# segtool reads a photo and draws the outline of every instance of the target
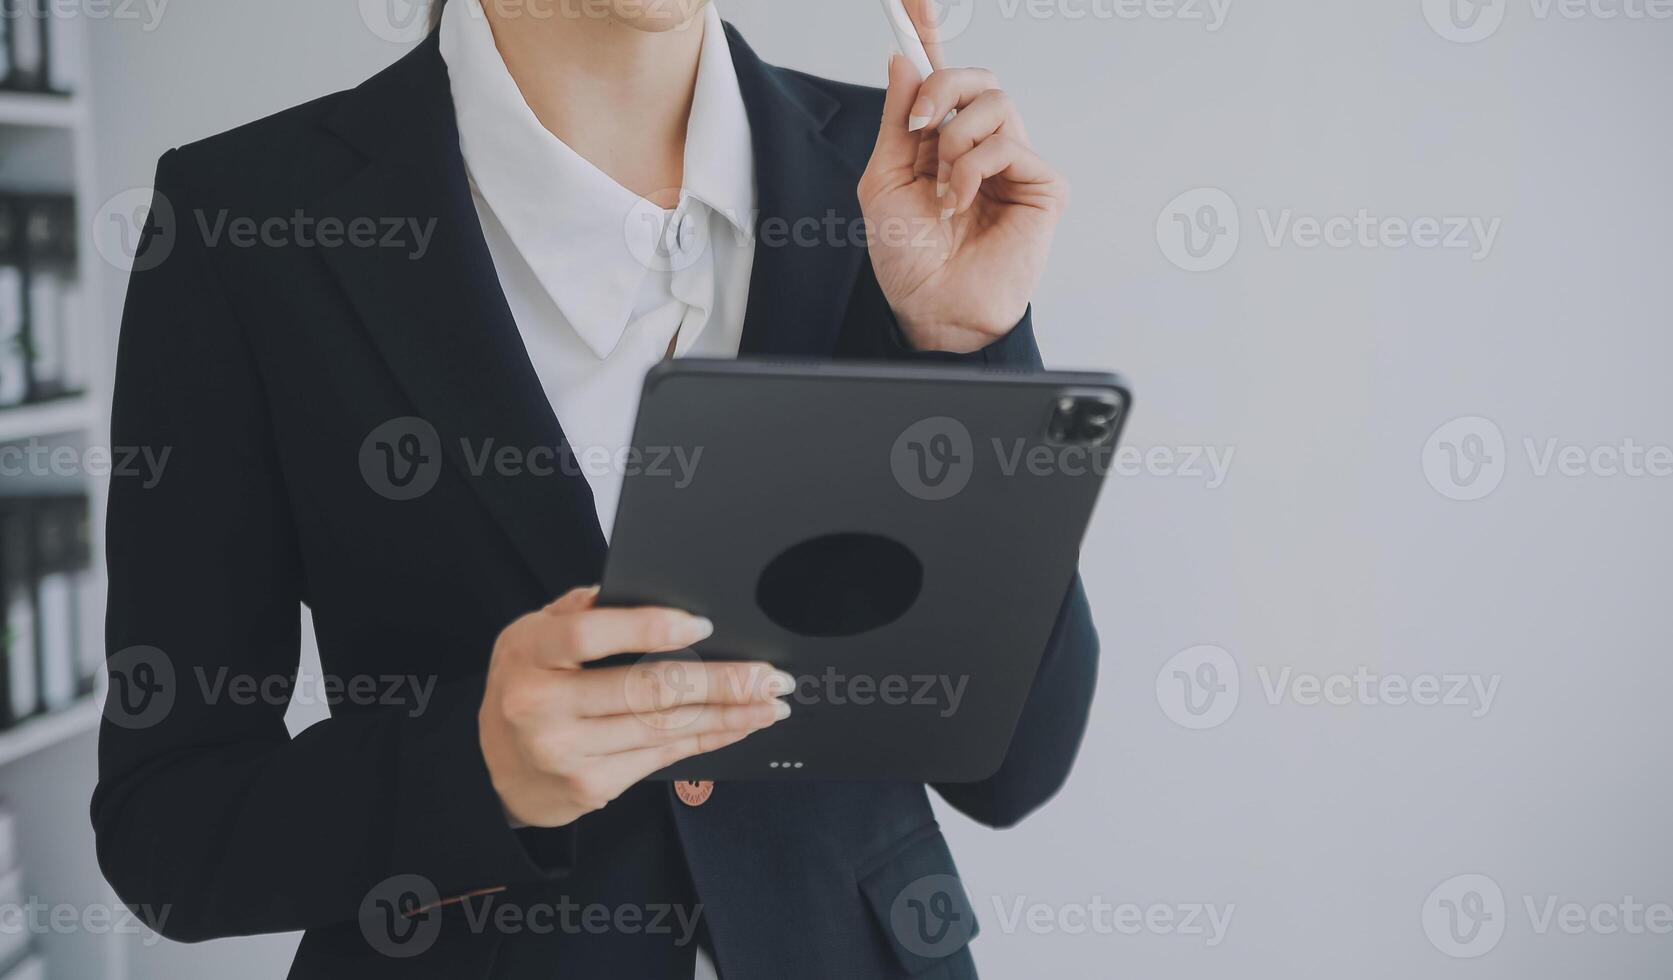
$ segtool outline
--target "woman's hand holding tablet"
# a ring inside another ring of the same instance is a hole
[[[728,746],[789,716],[789,706],[777,698],[792,691],[792,679],[764,663],[668,663],[583,669],[586,664],[624,653],[679,651],[712,635],[713,626],[705,619],[666,608],[596,608],[597,587],[574,590],[543,609],[520,618],[500,634],[493,652],[479,723],[481,747],[495,789],[514,825],[560,827],[603,807],[644,777],[686,758]],[[673,675],[690,669],[706,673],[701,683]]]

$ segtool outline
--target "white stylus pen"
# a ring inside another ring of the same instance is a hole
[[[881,0],[884,12],[896,39],[897,48],[912,64],[922,79],[927,79],[934,69],[920,37],[901,0]],[[942,126],[956,115],[955,111],[949,111],[942,121]]]
[[[898,50],[911,62],[918,72],[921,79],[926,78],[932,73],[933,67],[922,41],[901,0],[880,0],[895,37]]]

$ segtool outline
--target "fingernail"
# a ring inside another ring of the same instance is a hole
[[[916,132],[926,127],[934,117],[934,105],[926,99],[919,99],[915,104],[910,112],[909,119],[909,131]]]
[[[698,642],[711,636],[714,632],[714,624],[707,617],[690,617],[680,629],[681,638],[680,642],[689,644]]]
[[[936,197],[940,198],[944,197],[947,191],[950,177],[950,167],[945,161],[938,163],[938,170],[936,188]]]
[[[952,208],[943,208],[940,213],[940,220],[944,222],[949,220],[954,214],[956,209]]]
[[[769,675],[764,684],[764,689],[768,696],[777,697],[788,694],[796,688],[795,677],[783,671],[775,671]]]
[[[788,703],[781,701],[775,701],[773,704],[773,713],[775,721],[781,721],[789,717],[792,711],[791,707]]]

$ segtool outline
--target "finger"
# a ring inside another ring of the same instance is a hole
[[[782,700],[735,705],[703,705],[676,709],[644,715],[618,715],[581,721],[580,747],[581,753],[591,756],[607,755],[665,744],[694,736],[736,732],[747,733],[767,728],[788,717],[792,710]]]
[[[985,140],[961,157],[951,168],[948,199],[943,204],[943,217],[968,209],[988,179],[998,177],[1017,185],[1039,185],[1043,190],[1061,181],[1056,172],[1028,147],[1004,135],[996,135]],[[1044,208],[1052,195],[1042,194],[1038,204]],[[1016,203],[1030,203],[1024,199]]]
[[[1028,140],[1020,115],[1011,99],[1003,90],[991,89],[980,94],[952,120],[942,127],[938,145],[939,163],[944,167],[949,167],[976,145],[996,133],[1005,135],[1027,146]]]
[[[924,127],[935,128],[943,124],[948,113],[964,108],[984,92],[999,88],[998,78],[990,70],[978,68],[955,68],[936,70],[923,82],[909,111],[909,123],[922,123]]]
[[[921,135],[909,130],[909,112],[922,81],[908,59],[897,54],[891,56],[888,69],[888,84],[878,138],[868,169],[876,171],[907,170],[912,167],[917,156]]]
[[[562,615],[592,608],[600,592],[600,585],[591,585],[573,589],[545,607],[543,611],[553,615]]]
[[[919,35],[933,68],[939,70],[944,66],[944,58],[934,0],[903,0],[903,4]]]
[[[715,663],[671,660],[586,671],[569,686],[572,712],[585,718],[618,715],[645,715],[689,705],[736,705],[771,701],[795,690],[795,678],[764,663],[741,662]]]
[[[722,749],[748,737],[754,732],[719,732],[689,736],[660,745],[599,757],[591,761],[591,768],[601,782],[624,789],[669,766],[688,758]]]
[[[535,664],[551,669],[566,669],[617,654],[667,652],[683,649],[712,635],[714,626],[709,620],[677,610],[657,607],[593,609],[564,615],[537,618],[530,626],[534,631],[532,645]]]

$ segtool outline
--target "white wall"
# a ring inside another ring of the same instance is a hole
[[[1075,781],[1051,808],[1012,833],[992,834],[945,816],[984,926],[977,953],[988,976],[1646,977],[1673,957],[1669,936],[1537,933],[1523,902],[1673,902],[1668,689],[1670,478],[1538,473],[1523,440],[1586,447],[1673,444],[1668,217],[1673,20],[1559,16],[1539,0],[1496,0],[1504,25],[1477,45],[1450,43],[1427,23],[1421,0],[1232,2],[1220,27],[1163,16],[1163,0],[1135,19],[1110,16],[1111,0],[1053,0],[1044,18],[1028,0],[966,0],[969,25],[951,46],[957,60],[994,66],[1021,103],[1036,143],[1073,179],[1076,198],[1036,311],[1049,364],[1116,368],[1134,380],[1140,401],[1129,444],[1233,453],[1224,485],[1159,471],[1114,480],[1086,546],[1084,567],[1106,646],[1095,718]],[[399,54],[343,0],[259,4],[173,0],[155,31],[116,21],[96,29],[100,180],[111,192],[146,183],[161,150],[353,82]],[[888,39],[872,3],[721,2],[767,58],[856,81],[880,82]],[[1450,248],[1269,245],[1262,223],[1294,216],[1456,217],[1500,224],[1485,258]],[[1360,669],[1406,681],[1454,673],[1497,687],[1490,707],[1271,702],[1265,688],[1281,678]],[[1070,917],[1091,902],[1236,905],[1229,932],[1217,947],[1196,936],[1003,928],[1018,899]],[[1425,936],[1430,889],[1465,871],[1490,875],[1503,894],[1505,938],[1480,961],[1447,958]],[[1220,187],[1235,201],[1243,232],[1235,257],[1215,272],[1185,273],[1158,246],[1157,219],[1176,194]],[[1503,482],[1483,500],[1448,500],[1426,477],[1426,439],[1452,418],[1490,418],[1506,441]],[[1178,689],[1168,659],[1201,643],[1224,648],[1241,670],[1241,699],[1223,725],[1195,732],[1170,721],[1157,696]],[[283,976],[271,942],[138,952],[135,977]]]

